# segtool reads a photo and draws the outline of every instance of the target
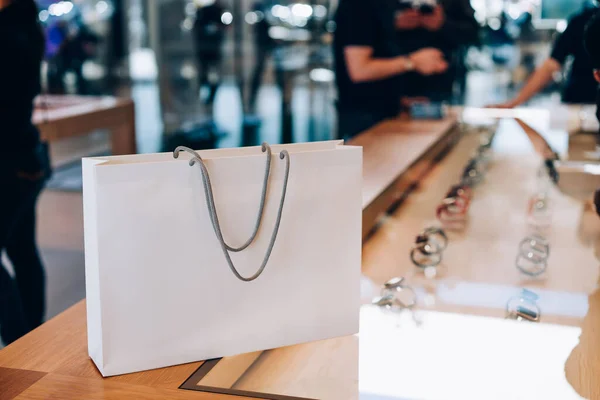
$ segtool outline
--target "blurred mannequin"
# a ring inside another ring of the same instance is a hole
[[[435,101],[449,100],[452,96],[454,83],[458,78],[464,79],[466,75],[464,63],[465,51],[468,46],[478,42],[479,26],[474,16],[475,12],[471,5],[470,0],[441,0],[430,2],[429,7],[411,8],[401,10],[396,13],[396,25],[399,44],[404,54],[428,47],[439,49],[449,63],[449,69],[443,74],[432,76],[424,76],[416,72],[406,75],[407,86],[403,90],[410,97],[425,97]]]
[[[224,9],[216,0],[197,0],[197,5],[196,20],[193,27],[193,34],[195,42],[195,49],[200,78],[200,82],[201,88],[208,86],[208,94],[205,99],[206,105],[213,105],[221,78],[219,73],[222,56],[222,47],[225,36],[226,25],[222,21],[222,17]]]
[[[432,75],[445,72],[448,66],[441,51],[429,47],[414,52],[402,54],[397,42],[394,21],[397,0],[341,0],[336,15],[337,27],[334,40],[334,49],[338,95],[339,137],[349,138],[385,119],[393,117],[399,113],[400,105],[401,83],[397,78],[407,72],[416,71],[423,75]]]
[[[551,56],[536,70],[516,97],[505,103],[491,106],[497,108],[513,108],[526,102],[534,96],[552,81],[554,74],[560,72],[569,55],[574,57],[573,65],[563,91],[562,100],[566,103],[574,103],[587,104],[596,102],[597,83],[594,79],[592,73],[593,68],[590,58],[583,45],[584,30],[587,24],[598,10],[597,4],[586,8],[571,18],[566,29],[555,41]]]
[[[41,143],[39,134],[32,122],[33,105],[34,99],[40,92],[40,70],[44,52],[44,36],[38,21],[38,10],[33,0],[0,0],[0,53],[2,57],[0,65],[0,288],[0,337],[5,344],[9,344],[38,326],[43,322],[45,310],[45,274],[36,244],[36,207],[37,199],[49,174],[48,149]],[[3,251],[8,256],[15,276],[10,275],[1,261]]]

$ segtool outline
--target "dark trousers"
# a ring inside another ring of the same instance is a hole
[[[46,148],[32,151],[36,154],[23,155],[24,160],[20,160],[11,165],[6,162],[0,164],[0,185],[1,189],[0,202],[0,255],[5,251],[14,272],[14,276],[10,275],[0,258],[0,337],[5,344],[10,344],[43,323],[45,311],[45,274],[36,243],[36,206],[37,200],[49,174],[49,169]]]
[[[272,52],[272,48],[258,44],[256,46],[257,49],[256,58],[254,69],[252,74],[248,104],[249,108],[252,112],[256,112],[256,103],[258,95],[259,90],[262,83],[267,61]]]
[[[389,111],[359,110],[340,109],[338,107],[338,138],[340,139],[349,140],[360,133],[389,118],[393,118],[397,113]]]
[[[210,76],[211,71],[215,73],[219,71],[221,60],[219,54],[210,52],[211,53],[197,53],[197,63],[199,70],[199,79],[200,87],[208,86],[209,94],[204,103],[209,106],[213,106],[220,83],[221,78],[220,75],[217,81],[211,81]]]

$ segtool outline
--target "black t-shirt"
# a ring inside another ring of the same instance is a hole
[[[572,55],[574,58],[570,74],[563,91],[563,101],[567,103],[592,103],[596,100],[598,84],[593,77],[593,65],[584,45],[584,34],[586,25],[599,9],[596,7],[586,9],[572,17],[566,30],[557,38],[552,52],[551,57],[563,65],[568,56]]]
[[[344,54],[344,49],[349,46],[359,46],[372,47],[374,58],[392,58],[401,55],[396,39],[394,20],[394,14],[397,0],[341,0],[335,18],[337,27],[334,42],[334,50],[340,110],[374,111],[387,113],[391,116],[399,111],[399,100],[400,78],[397,77],[368,82],[356,83],[350,79]]]
[[[596,115],[599,122],[600,122],[600,87],[597,92],[597,98],[596,102],[597,106],[597,110]],[[599,134],[600,136],[600,131]],[[599,143],[600,145],[600,140]]]
[[[11,152],[35,148],[39,143],[39,134],[32,124],[33,100],[41,91],[40,72],[44,43],[43,35],[37,21],[37,10],[32,0],[17,0],[0,11],[0,157]]]

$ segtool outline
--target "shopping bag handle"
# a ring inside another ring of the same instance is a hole
[[[290,166],[290,157],[287,150],[281,151],[279,158],[286,161],[286,165],[281,197],[276,221],[268,247],[261,266],[255,274],[249,277],[245,277],[240,274],[233,263],[230,256],[229,251],[238,252],[247,248],[254,240],[257,235],[263,216],[266,199],[271,157],[271,150],[268,144],[263,143],[262,147],[262,151],[267,153],[268,158],[258,219],[252,237],[242,246],[238,248],[233,248],[226,243],[223,237],[216,209],[209,173],[204,162],[198,153],[191,149],[183,146],[177,147],[172,155],[176,160],[182,150],[193,155],[189,162],[190,167],[198,164],[201,170],[206,202],[212,225],[230,269],[237,278],[245,282],[253,281],[261,275],[266,267],[273,249],[277,236],[280,225],[288,185]]]
[[[256,221],[254,230],[251,236],[244,244],[239,247],[233,247],[224,242],[227,250],[234,252],[241,252],[251,245],[255,239],[260,229],[263,216],[270,172],[271,160],[271,148],[267,143],[263,143],[261,147],[263,153],[266,152],[267,158],[263,186],[257,219]],[[186,147],[180,146],[174,151],[174,158],[178,158],[180,151],[185,151],[193,155],[193,157],[190,161],[190,166],[193,166],[196,161],[196,157],[201,163],[202,161],[197,152]]]

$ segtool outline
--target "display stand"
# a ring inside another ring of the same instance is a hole
[[[493,157],[484,182],[474,189],[467,227],[461,232],[448,232],[449,241],[442,267],[427,275],[412,264],[409,256],[415,237],[424,228],[437,224],[434,211],[452,184],[456,183],[478,144],[477,129],[467,129],[456,146],[438,163],[429,165],[430,173],[408,182],[419,184],[396,210],[383,219],[377,218],[378,228],[363,245],[361,334],[354,336],[221,359],[204,365],[200,362],[103,379],[87,355],[84,301],[78,304],[0,352],[0,395],[12,389],[12,398],[23,400],[42,398],[128,398],[165,399],[230,398],[214,392],[242,391],[239,398],[357,400],[418,398],[505,399],[514,397],[575,399],[600,397],[597,323],[600,315],[600,299],[596,291],[600,271],[593,250],[600,254],[600,222],[583,203],[552,188],[555,207],[549,237],[552,248],[547,271],[539,280],[526,277],[515,268],[514,262],[519,242],[526,232],[527,205],[541,160],[517,123],[504,121],[493,143]],[[410,168],[400,172],[399,163],[413,166],[422,153],[407,161],[402,154],[413,140],[434,143],[444,134],[428,138],[428,123],[408,123],[414,133],[405,135],[405,142],[385,130],[395,122],[380,125],[373,133],[356,138],[364,144],[364,214],[388,188],[390,184],[381,178],[410,174]],[[403,276],[418,296],[414,309],[396,312],[370,304],[385,282],[396,276]],[[540,323],[505,320],[505,304],[525,287],[539,295]],[[553,146],[561,154],[569,149]],[[378,216],[390,208],[378,208]]]
[[[42,140],[52,143],[57,140],[86,135],[96,130],[106,129],[111,132],[112,155],[119,155],[136,154],[136,140],[135,109],[133,100],[110,97],[72,96],[52,95],[44,95],[37,98],[33,121],[40,131]]]

